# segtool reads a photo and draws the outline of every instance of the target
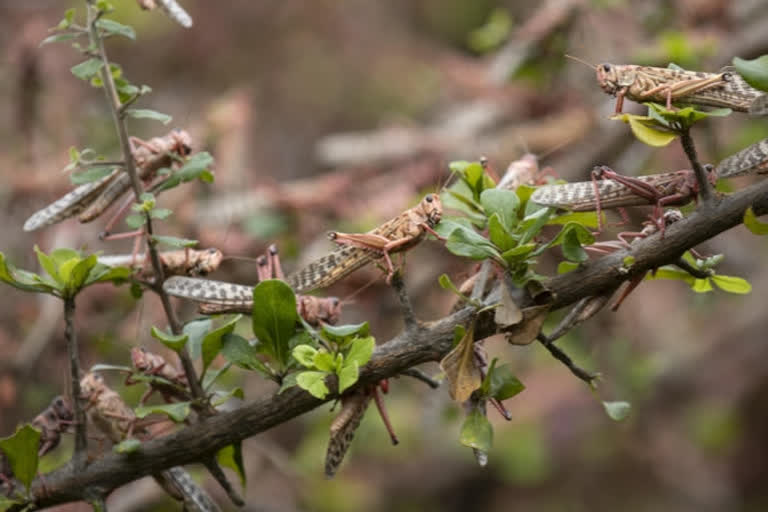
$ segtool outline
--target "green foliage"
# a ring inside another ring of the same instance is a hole
[[[70,249],[56,249],[47,255],[35,246],[35,250],[41,267],[46,271],[47,275],[39,275],[35,273],[18,269],[6,261],[4,254],[0,252],[0,280],[16,288],[27,291],[46,293],[62,298],[73,298],[83,289],[93,284],[110,281],[117,285],[122,284],[131,276],[131,270],[125,267],[109,267],[97,262],[97,257],[94,253],[86,257],[77,251]]]
[[[299,320],[294,292],[287,284],[279,280],[266,280],[261,282],[255,287],[253,292],[254,306],[252,314],[252,327],[254,335],[259,339],[261,348],[265,354],[274,359],[280,369],[287,368],[290,355],[289,341],[293,336],[296,330],[296,325]]]
[[[181,168],[166,179],[153,189],[157,193],[174,188],[180,184],[198,179],[206,183],[212,183],[214,179],[214,174],[210,171],[210,167],[213,162],[213,158],[208,152],[200,152],[188,158]]]
[[[151,329],[151,335],[170,349],[178,353],[185,347],[189,338],[188,334],[175,335],[160,330],[154,326]]]
[[[144,418],[151,414],[161,414],[166,416],[177,424],[185,421],[191,412],[191,402],[176,402],[168,404],[143,405],[135,408],[135,413],[138,418]]]
[[[238,442],[221,449],[217,454],[217,462],[223,467],[231,468],[238,475],[241,485],[245,490],[246,482],[246,476],[242,453],[242,442]]]
[[[738,57],[734,57],[732,62],[736,70],[745,80],[751,86],[762,91],[768,91],[768,55],[764,55],[752,60],[742,59]]]
[[[14,476],[28,489],[37,472],[38,462],[38,453],[40,437],[40,431],[30,425],[18,426],[14,435],[0,439],[0,449],[5,455],[9,463]]]
[[[725,108],[712,109],[706,112],[687,107],[680,109],[668,109],[664,106],[654,103],[644,103],[648,108],[648,114],[644,116],[626,113],[615,115],[612,119],[622,121],[629,124],[633,133],[638,140],[652,147],[663,147],[669,144],[682,133],[686,132],[696,123],[710,117],[723,117],[731,114],[731,109]]]
[[[603,401],[602,404],[609,417],[615,421],[622,421],[628,417],[631,411],[631,403],[624,401]]]
[[[477,408],[473,408],[467,416],[461,428],[459,440],[462,445],[476,449],[484,453],[489,452],[492,445],[493,437],[493,429],[484,412]]]
[[[295,346],[292,353],[294,359],[307,370],[299,372],[295,378],[296,384],[320,399],[324,399],[329,392],[325,379],[332,374],[338,378],[338,393],[342,393],[357,382],[359,375],[359,368],[366,364],[372,356],[375,345],[375,339],[369,335],[369,327],[367,323],[354,325],[332,326],[324,325],[320,331],[317,338],[308,343]]]
[[[506,364],[500,366],[496,366],[498,359],[494,358],[489,367],[480,389],[482,398],[493,398],[497,400],[502,401],[517,395],[526,388],[513,374],[510,365]]]
[[[508,11],[502,8],[497,8],[492,11],[486,23],[468,34],[468,44],[471,49],[479,53],[486,53],[495,49],[501,45],[509,36],[512,26],[512,19]]]
[[[172,120],[172,116],[159,112],[149,109],[126,109],[124,114],[130,117],[136,119],[149,119],[158,121],[165,125],[169,124]]]
[[[754,234],[759,236],[768,235],[768,223],[763,223],[758,220],[751,206],[745,211],[743,221],[746,227]]]
[[[721,255],[715,255],[703,260],[693,258],[691,254],[687,252],[683,257],[686,261],[699,270],[708,273],[708,277],[702,279],[693,276],[687,272],[671,266],[664,266],[660,268],[653,274],[649,274],[644,278],[649,280],[658,279],[665,279],[680,280],[688,284],[692,290],[698,293],[706,293],[713,290],[713,284],[725,292],[737,294],[747,294],[751,292],[751,284],[746,280],[739,277],[716,274],[714,268],[725,258]]]

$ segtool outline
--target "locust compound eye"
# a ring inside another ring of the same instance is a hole
[[[603,63],[605,64],[602,64],[603,71],[608,72],[612,71],[611,70],[611,65],[607,63]]]
[[[428,203],[432,203],[434,199],[434,198],[432,194],[428,194],[425,198],[425,199]]]
[[[337,307],[338,306],[340,302],[338,298],[334,298],[333,297],[332,302],[333,307]]]

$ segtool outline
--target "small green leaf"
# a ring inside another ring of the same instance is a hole
[[[490,378],[489,395],[494,398],[500,401],[510,398],[522,392],[525,388],[524,384],[513,375],[510,364],[505,364],[500,366],[494,367],[493,371],[486,376]]]
[[[494,188],[483,191],[480,198],[480,201],[488,217],[498,213],[499,219],[507,229],[513,229],[517,223],[518,219],[517,213],[520,205],[519,199],[517,195],[514,191]]]
[[[156,219],[162,220],[168,218],[173,212],[172,210],[163,208],[155,208],[149,211],[149,213],[151,218]]]
[[[312,365],[316,369],[321,371],[330,373],[334,372],[336,368],[335,361],[333,355],[323,350],[316,352],[313,358]]]
[[[298,320],[296,301],[293,290],[283,281],[271,279],[260,282],[256,285],[253,292],[254,306],[252,317],[252,327],[254,334],[264,344],[269,354],[283,367],[287,366],[290,353],[289,342],[295,331]]]
[[[713,289],[710,279],[695,279],[691,287],[694,292],[699,293],[708,293],[714,290]]]
[[[750,283],[744,279],[736,276],[714,275],[710,279],[719,288],[729,293],[740,294],[749,294],[752,288]]]
[[[357,382],[359,375],[359,367],[357,361],[351,361],[343,366],[338,373],[339,384],[339,393],[342,393]]]
[[[229,361],[238,366],[247,370],[258,371],[270,377],[271,373],[261,360],[258,359],[255,347],[248,342],[245,338],[236,334],[228,334],[223,337],[221,351],[222,355]]]
[[[582,246],[579,237],[578,229],[570,229],[567,230],[563,239],[562,250],[564,257],[570,261],[579,263],[588,260],[588,255]]]
[[[70,71],[71,71],[73,75],[82,80],[89,80],[93,76],[100,72],[104,64],[100,59],[92,58],[73,66]]]
[[[80,185],[97,181],[115,172],[114,166],[92,166],[87,169],[70,174],[70,182],[75,185]]]
[[[236,315],[226,321],[226,323],[207,333],[203,339],[201,345],[201,349],[203,364],[202,374],[206,374],[205,373],[211,363],[221,351],[222,343],[222,337],[232,333],[236,324],[242,317],[242,315]]]
[[[178,352],[182,350],[185,346],[189,337],[187,334],[174,335],[163,331],[152,325],[151,331],[151,335],[173,351]]]
[[[169,404],[160,404],[139,406],[135,409],[135,413],[138,418],[143,418],[151,414],[162,414],[167,416],[176,423],[181,423],[189,416],[191,409],[191,402],[176,402]]]
[[[210,318],[203,318],[191,321],[184,325],[183,330],[182,328],[183,333],[188,335],[187,347],[190,353],[191,358],[194,360],[201,356],[202,346],[202,342],[205,336],[212,328],[213,323]]]
[[[345,364],[349,364],[354,361],[361,367],[369,362],[375,348],[375,339],[370,336],[364,338],[360,338],[353,340],[345,357]]]
[[[521,244],[526,244],[536,236],[538,235],[542,228],[547,222],[554,211],[554,208],[543,207],[537,209],[533,212],[525,216],[517,229],[518,232],[523,230],[523,234],[518,243]],[[528,205],[531,205],[535,203],[529,202]]]
[[[70,40],[72,40],[84,36],[85,34],[81,32],[75,32],[71,33],[67,33],[55,34],[47,37],[38,45],[41,47],[48,44]]]
[[[324,380],[328,374],[324,372],[312,371],[306,371],[298,374],[296,378],[296,382],[298,386],[304,389],[317,398],[324,399],[329,392]]]
[[[558,264],[557,271],[558,274],[564,274],[576,270],[579,266],[579,264],[571,261],[562,261]]]
[[[23,483],[26,488],[28,489],[37,472],[38,464],[38,451],[41,432],[29,424],[18,427],[13,435],[5,438],[0,438],[0,448],[5,454],[14,476]]]
[[[458,296],[466,300],[469,298],[463,295],[455,285],[447,274],[442,274],[439,278],[439,283],[442,288],[452,292]]]
[[[298,373],[291,373],[286,376],[282,379],[281,385],[277,393],[278,395],[282,393],[286,390],[297,385],[297,379]]]
[[[631,403],[624,401],[603,401],[602,403],[606,412],[610,418],[616,421],[621,421],[627,418],[631,411]]]
[[[533,243],[528,243],[519,245],[508,250],[503,253],[502,257],[510,266],[526,260],[537,247],[537,244]]]
[[[123,453],[121,454],[133,453],[137,451],[141,448],[141,442],[137,439],[133,438],[129,438],[114,446],[113,449],[116,453]]]
[[[660,123],[654,126],[655,123],[652,117],[623,113],[611,118],[615,120],[620,120],[629,124],[632,131],[636,138],[647,145],[654,147],[664,147],[671,143],[678,135],[674,132],[661,130],[662,126]]]
[[[594,212],[569,212],[553,217],[547,221],[547,224],[558,225],[564,225],[570,223],[576,223],[588,228],[597,228],[599,224],[597,214]]]
[[[477,260],[492,258],[497,261],[501,261],[501,255],[491,242],[474,231],[466,228],[461,227],[456,229],[447,237],[446,248],[455,255]]]
[[[209,169],[213,162],[213,158],[208,152],[200,152],[188,158],[182,168],[161,184],[156,188],[156,192],[163,191],[175,187],[181,183],[198,179],[209,183],[213,182],[213,175]]]
[[[738,57],[734,57],[732,62],[736,70],[745,80],[751,86],[762,91],[768,91],[768,55],[764,55],[752,60],[742,59]]]
[[[231,469],[237,473],[242,487],[245,488],[246,482],[246,476],[242,453],[242,446],[240,440],[236,443],[228,446],[220,450],[217,454],[217,460],[220,465]]]
[[[503,253],[508,250],[513,248],[517,245],[517,241],[510,233],[504,224],[500,219],[498,213],[495,213],[489,218],[488,223],[489,237],[491,242]]]
[[[768,235],[768,223],[763,223],[758,220],[751,206],[745,211],[743,221],[746,227],[754,234],[759,236]]]
[[[41,277],[34,273],[18,269],[6,261],[4,254],[0,252],[0,280],[19,289],[27,291],[40,292],[55,294],[58,290],[54,283],[51,285],[41,283]]]
[[[125,112],[126,115],[135,119],[146,119],[155,120],[160,122],[165,125],[169,124],[172,120],[172,116],[159,112],[149,109],[127,109]]]
[[[490,451],[492,445],[493,435],[493,429],[490,423],[484,414],[475,407],[467,416],[462,426],[459,440],[462,445],[486,452]]]
[[[368,336],[370,328],[368,322],[364,322],[359,324],[349,324],[338,326],[332,326],[327,324],[323,324],[321,332],[326,339],[339,343],[343,343],[352,338],[357,337],[363,337]]]
[[[119,35],[135,40],[135,32],[133,28],[110,19],[102,18],[96,21],[95,25],[109,35]]]
[[[634,264],[636,260],[634,256],[630,255],[626,255],[622,260],[622,264],[625,268],[629,268],[630,267]]]
[[[144,225],[147,220],[145,215],[140,213],[134,213],[129,215],[125,217],[125,222],[130,228],[137,229]]]
[[[318,350],[309,345],[303,344],[295,347],[292,352],[293,357],[302,365],[308,368],[312,368],[314,365],[314,357],[318,354]]]
[[[64,281],[59,274],[57,262],[53,257],[46,254],[35,245],[34,250],[36,253],[38,261],[47,274],[53,278],[58,285],[63,285]]]

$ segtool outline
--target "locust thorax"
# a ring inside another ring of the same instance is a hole
[[[631,86],[635,82],[636,76],[636,72],[633,66],[619,66],[608,63],[602,63],[596,66],[596,74],[599,85],[605,93],[616,95],[620,89]]]

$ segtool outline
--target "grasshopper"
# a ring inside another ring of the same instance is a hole
[[[46,207],[38,211],[28,218],[23,227],[24,231],[33,231],[48,225],[54,224],[76,215],[80,223],[87,223],[98,217],[114,202],[130,188],[130,176],[120,168],[116,168],[111,173],[96,181],[81,185]],[[145,142],[135,138],[131,139],[132,146],[139,146],[133,149],[133,157],[136,163],[140,178],[146,181],[152,180],[159,169],[171,166],[176,158],[190,154],[191,148],[191,138],[187,132],[182,130],[174,130],[163,137],[157,137]]]
[[[376,385],[367,386],[347,393],[341,397],[342,408],[330,425],[330,435],[325,462],[325,475],[329,478],[335,475],[354,437],[355,432],[359,425],[372,399],[376,404],[379,414],[386,427],[393,445],[398,445],[399,441],[392,428],[381,394],[388,392],[388,384],[386,380],[382,380]]]
[[[562,208],[573,211],[597,211],[599,226],[598,231],[602,231],[601,209],[643,205],[654,205],[654,219],[660,220],[662,236],[665,230],[662,212],[665,206],[683,205],[697,198],[699,187],[694,172],[687,169],[666,173],[634,177],[622,176],[604,165],[593,168],[591,181],[539,187],[531,196],[532,201],[542,205]],[[710,182],[714,184],[716,176],[711,165],[705,165]]]
[[[131,359],[134,370],[139,373],[149,377],[160,377],[149,382],[149,387],[139,401],[143,405],[155,391],[159,392],[168,404],[175,400],[180,401],[191,401],[191,395],[188,390],[188,382],[185,374],[166,361],[162,356],[147,351],[142,347],[132,347],[131,352]],[[137,382],[129,375],[125,381],[126,385],[131,385]]]
[[[123,400],[117,392],[108,387],[100,374],[89,372],[80,381],[82,397],[88,402],[87,409],[89,419],[114,443],[118,443],[132,436],[137,420],[135,413]],[[184,503],[188,510],[203,512],[218,511],[218,507],[203,490],[192,481],[190,476],[181,467],[175,467],[161,472],[154,476],[159,485],[174,498]]]
[[[351,234],[331,232],[329,237],[343,246],[311,263],[297,272],[286,277],[285,281],[299,294],[328,286],[342,279],[352,272],[371,262],[383,257],[386,262],[388,271],[387,278],[391,278],[395,271],[389,254],[409,249],[416,244],[429,232],[441,238],[433,229],[440,221],[442,214],[442,207],[438,194],[427,194],[417,206],[407,210],[373,230],[364,234]],[[245,307],[252,303],[252,287],[207,280],[174,276],[164,282],[163,287],[166,292],[172,295],[197,301],[228,306]],[[332,302],[323,309],[334,317],[338,303]],[[210,312],[213,308],[206,306],[205,310]]]
[[[201,302],[198,310],[203,314],[242,313],[251,314],[253,306],[253,288],[248,286],[233,284],[219,281],[176,277],[165,281],[164,288],[169,294]],[[335,297],[326,298],[303,295],[297,295],[297,310],[300,316],[311,325],[316,326],[322,323],[335,324],[339,319],[341,312],[341,302]],[[270,245],[267,254],[257,258],[257,273],[258,281],[275,278],[284,279],[276,245]]]
[[[768,139],[764,139],[726,158],[719,163],[714,171],[719,178],[727,178],[749,174],[761,174],[768,173]]]
[[[213,248],[203,250],[185,249],[181,250],[160,252],[158,254],[165,276],[176,275],[204,276],[216,270],[224,259],[220,250]],[[148,255],[140,254],[134,256],[130,254],[122,255],[103,255],[98,257],[98,262],[108,266],[129,266],[134,267],[134,262],[146,262]],[[143,263],[139,268],[139,276],[146,277],[151,276],[151,269],[145,269]]]
[[[620,65],[605,63],[594,65],[575,59],[586,64],[595,69],[598,83],[603,91],[617,97],[615,114],[622,113],[624,97],[637,102],[664,102],[667,108],[671,109],[673,101],[681,101],[687,104],[716,107],[726,107],[738,112],[751,112],[751,107],[764,93],[753,88],[738,74],[729,70],[718,73],[710,73],[684,70],[677,68],[665,68],[635,65]]]

